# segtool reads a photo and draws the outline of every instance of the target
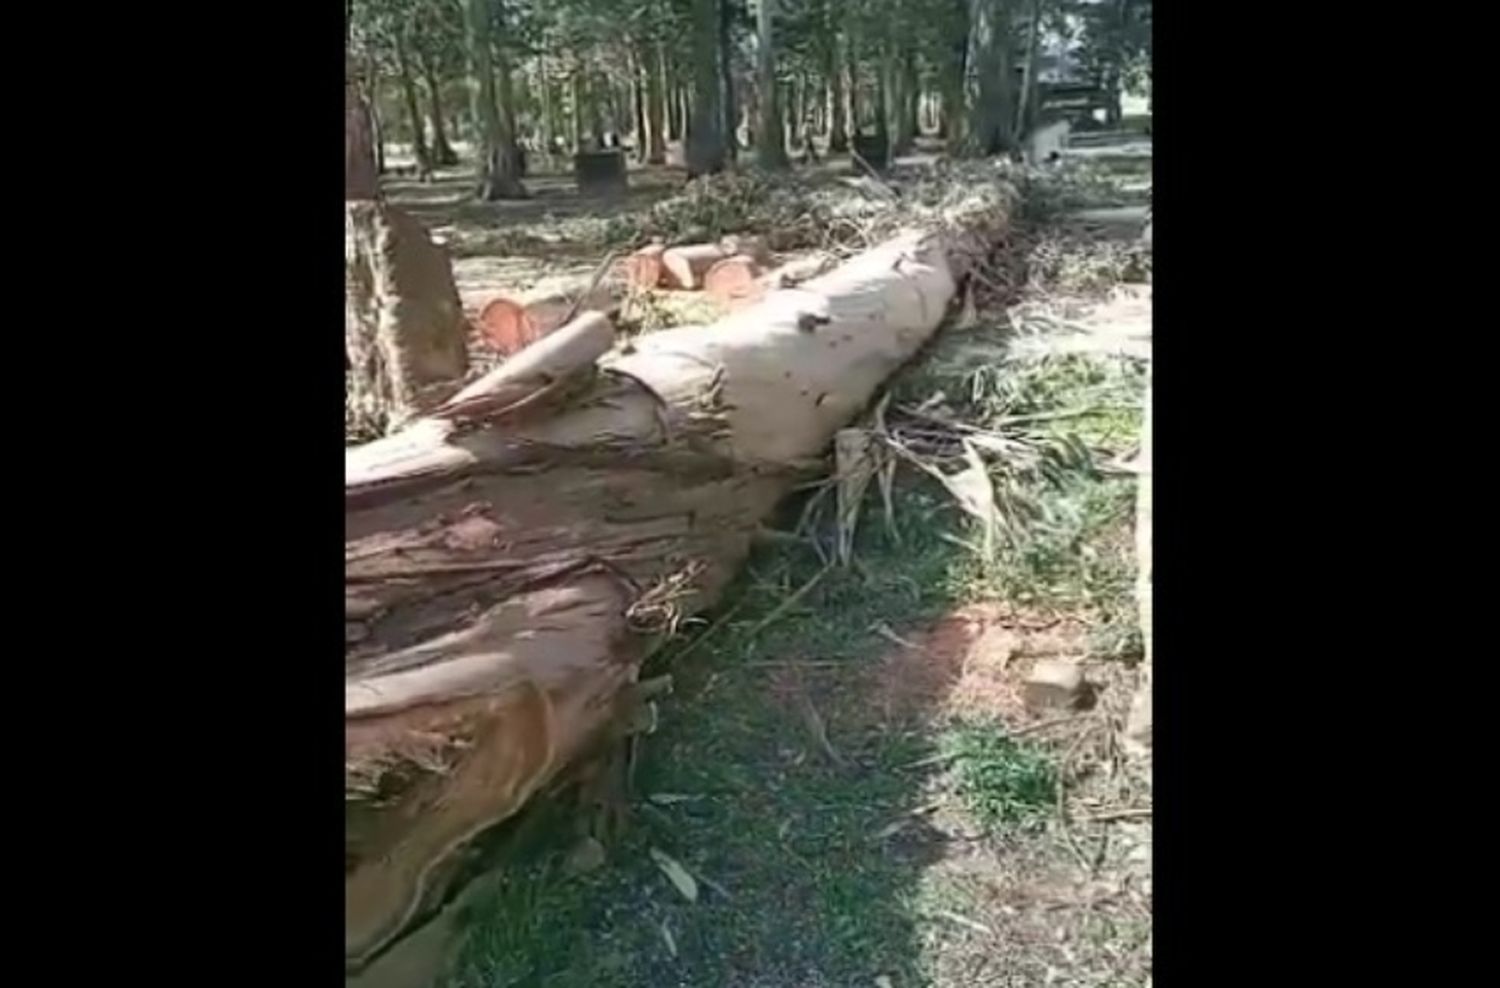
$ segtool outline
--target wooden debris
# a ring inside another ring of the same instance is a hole
[[[756,281],[761,269],[755,259],[750,254],[736,254],[714,263],[703,276],[703,287],[705,292],[716,301],[728,306],[757,299],[765,292],[765,285]]]
[[[1075,662],[1053,659],[1038,660],[1027,675],[1023,687],[1023,701],[1031,709],[1063,708],[1075,705],[1081,698],[1084,685],[1081,667]]]
[[[628,256],[621,265],[626,278],[633,287],[642,290],[654,289],[661,284],[663,275],[662,257],[666,249],[665,245],[658,242],[643,247]]]
[[[714,264],[728,256],[724,248],[716,244],[696,244],[670,248],[662,254],[663,282],[666,287],[678,290],[697,290],[703,287],[702,278]]]
[[[578,311],[612,312],[618,305],[623,292],[619,284],[576,278],[546,282],[527,292],[494,297],[480,309],[476,322],[481,335],[492,348],[509,357],[561,327]]]

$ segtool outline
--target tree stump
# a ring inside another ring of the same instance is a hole
[[[396,207],[377,201],[346,202],[346,382],[347,420],[362,434],[384,434],[442,400],[458,386],[467,371],[467,326],[446,252],[433,242],[422,224]]]
[[[853,139],[853,151],[873,168],[878,169],[888,168],[890,163],[890,148],[888,138],[880,135],[856,134]]]
[[[624,151],[617,149],[582,152],[574,155],[575,184],[580,194],[616,194],[625,192],[628,187]]]

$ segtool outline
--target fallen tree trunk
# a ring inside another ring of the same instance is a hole
[[[631,351],[592,361],[605,339],[593,314],[542,340],[401,433],[346,452],[346,952],[353,967],[373,957],[434,903],[456,852],[482,831],[507,818],[617,732],[639,698],[635,684],[640,661],[682,618],[711,605],[745,557],[760,521],[821,459],[835,432],[865,408],[882,382],[919,349],[941,322],[963,270],[989,244],[962,231],[905,233],[796,289],[781,290],[709,327],[681,328],[639,337]]]

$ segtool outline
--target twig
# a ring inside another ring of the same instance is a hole
[[[743,667],[756,668],[831,668],[851,665],[846,660],[758,660],[742,663]]]
[[[1008,732],[1009,736],[1013,738],[1074,722],[1087,719],[1093,716],[1092,714],[1078,714],[1057,718],[1028,725]]]
[[[1105,410],[1105,406],[1084,406],[1071,409],[1006,416],[1000,418],[994,422],[996,428],[1026,422],[1039,422],[1081,417]]]
[[[893,200],[900,199],[893,188],[882,178],[874,167],[856,151],[851,148],[849,152],[853,160],[868,172],[870,176],[885,193]]]
[[[1151,818],[1154,809],[1148,808],[1125,808],[1103,811],[1080,818],[1085,822],[1105,822],[1113,820],[1140,818]]]
[[[1072,758],[1087,733],[1083,732],[1073,739],[1060,762],[1058,767],[1056,809],[1061,833],[1067,846],[1078,862],[1084,874],[1091,875],[1093,871],[1093,863],[1085,856],[1073,837],[1069,823],[1066,802],[1068,768]]]
[[[986,935],[993,936],[995,932],[990,927],[970,918],[949,910],[936,910],[934,915],[950,921]]]
[[[900,647],[916,651],[921,651],[923,647],[896,634],[885,622],[878,622],[871,628],[875,633]]]
[[[845,768],[845,762],[831,743],[827,734],[826,725],[805,690],[799,689],[797,699],[805,722],[814,740],[825,755],[839,769]]]
[[[673,657],[673,661],[680,661],[698,649],[708,638],[719,630],[734,616],[740,611],[749,598],[742,596],[702,632]]]
[[[611,250],[594,272],[586,289],[574,300],[561,324],[565,325],[573,320],[585,301],[591,296],[602,280],[609,267],[618,255],[618,250]]]
[[[832,564],[826,564],[800,588],[794,592],[749,630],[746,637],[754,637],[781,617],[793,607],[815,587],[832,568]]]

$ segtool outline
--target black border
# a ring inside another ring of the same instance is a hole
[[[74,957],[189,983],[336,984],[342,959],[342,399],[338,390],[342,166],[342,11],[333,3],[228,13],[185,36],[180,21],[142,38],[112,37],[90,80],[95,102],[110,102],[112,79],[167,98],[160,132],[109,114],[81,140],[54,149],[78,170],[66,183],[110,263],[84,295],[63,279],[64,309],[83,308],[88,359],[50,399],[43,442],[71,433],[94,441],[62,444],[74,479],[50,482],[27,512],[55,574],[39,595],[62,602],[63,682],[44,688],[78,707],[37,706],[59,799],[80,802],[84,831],[65,830],[63,852],[94,851],[83,885],[54,899],[97,918],[66,935]],[[1420,590],[1405,574],[1421,465],[1385,423],[1403,407],[1449,396],[1418,397],[1421,329],[1409,310],[1426,303],[1408,193],[1435,178],[1416,166],[1401,90],[1431,96],[1411,75],[1405,40],[1353,41],[1347,23],[1314,26],[1315,12],[1171,4],[1155,15],[1155,196],[1156,983],[1342,983],[1364,963],[1394,973],[1393,953],[1427,917],[1404,907],[1384,851],[1364,857],[1371,838],[1415,846],[1411,785],[1398,752],[1414,745],[1415,696],[1372,696],[1379,659],[1431,655],[1431,631],[1409,628]],[[1331,953],[1330,926],[1390,910]],[[1325,99],[1382,78],[1371,106]],[[1341,62],[1373,47],[1391,57],[1389,72]],[[59,536],[87,566],[58,566]],[[65,812],[45,803],[38,812],[63,834]],[[1395,673],[1402,692],[1420,681],[1409,663]]]

